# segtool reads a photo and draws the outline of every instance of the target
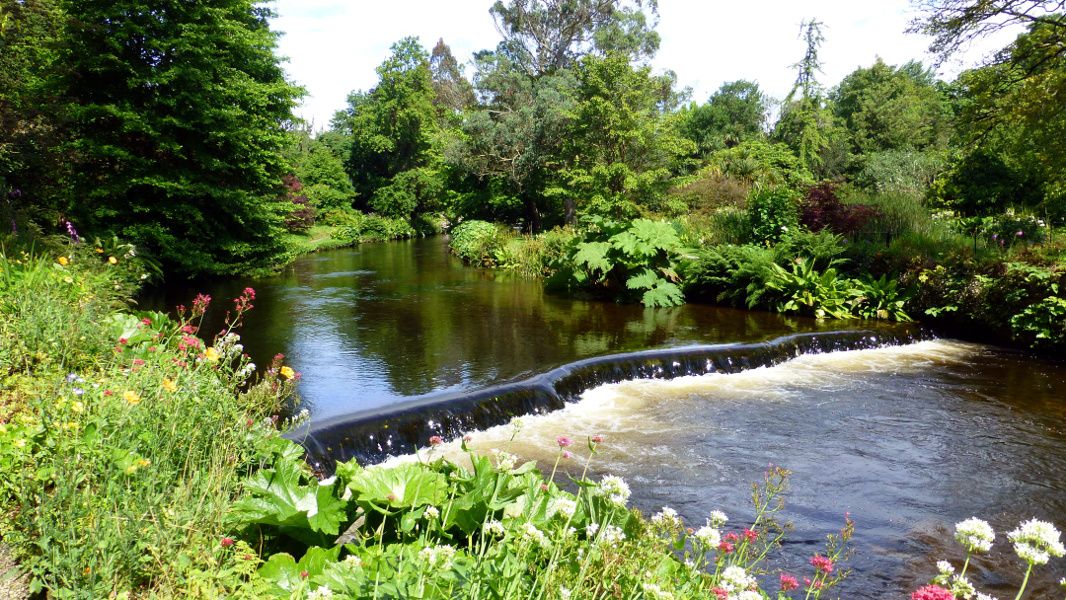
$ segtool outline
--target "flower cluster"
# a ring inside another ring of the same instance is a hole
[[[1032,519],[1019,525],[1019,527],[1007,534],[1008,540],[1012,542],[1017,555],[1031,565],[1045,565],[1051,557],[1061,557],[1066,554],[1066,550],[1060,540],[1060,533],[1051,523]]]
[[[995,536],[993,529],[987,522],[975,517],[972,517],[956,524],[955,529],[955,538],[968,552],[975,553],[986,553],[991,549]]]
[[[611,503],[621,507],[625,507],[631,494],[629,486],[622,478],[612,475],[607,475],[602,478],[599,485],[594,490],[595,495],[603,496]]]

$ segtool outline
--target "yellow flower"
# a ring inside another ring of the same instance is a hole
[[[108,259],[108,262],[113,265],[117,264],[118,261],[116,257],[112,256],[111,255]]]
[[[280,369],[280,375],[286,379],[292,379],[295,375],[295,373],[291,367],[287,366],[282,366]]]
[[[136,405],[140,403],[141,399],[140,395],[136,391],[128,390],[123,393],[123,397],[128,404],[132,405]]]
[[[67,266],[69,263],[68,257],[64,256],[59,256],[57,260],[59,264],[63,266]]]
[[[162,382],[163,388],[168,392],[175,392],[177,389],[176,383],[168,378],[164,378]]]
[[[97,254],[102,254],[104,253],[104,249],[100,247],[98,247],[94,249]]]
[[[72,410],[76,413],[82,413],[84,410],[84,404],[80,401],[75,401],[72,405]]]
[[[80,426],[77,422],[67,422],[62,426],[64,430],[71,431],[77,431]]]
[[[217,350],[213,347],[208,347],[205,352],[205,356],[208,360],[213,361],[217,361],[219,358],[219,354]]]
[[[150,465],[152,462],[148,459],[140,458],[137,462],[138,465],[142,467],[146,467]]]

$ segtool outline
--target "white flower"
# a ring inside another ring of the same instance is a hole
[[[450,568],[455,554],[455,548],[447,545],[440,545],[442,546],[428,547],[424,548],[419,552],[419,556],[428,563],[429,567],[439,567],[446,570]]]
[[[998,600],[996,597],[986,594],[978,592],[976,595],[976,600]]]
[[[728,592],[745,590],[751,587],[756,583],[754,578],[748,575],[743,567],[733,565],[725,568],[721,574],[721,586]]]
[[[624,540],[626,536],[619,527],[611,525],[605,525],[602,530],[597,541],[598,543],[611,544],[616,544]]]
[[[1034,518],[1019,525],[1019,527],[1007,534],[1008,540],[1013,542],[1015,551],[1023,560],[1032,564],[1042,565],[1047,563],[1050,557],[1061,557],[1066,554],[1066,550],[1060,540],[1060,532],[1050,523],[1038,520]]]
[[[329,587],[322,586],[308,594],[307,599],[310,600],[322,600],[332,598],[334,597],[332,590]]]
[[[430,505],[424,510],[423,517],[427,520],[433,520],[439,517],[440,514],[438,509],[434,506]]]
[[[717,547],[721,541],[721,535],[719,530],[709,525],[700,528],[700,529],[695,532],[695,537],[703,544],[708,547]]]
[[[741,592],[735,596],[736,600],[763,600],[763,596],[759,592],[751,590],[746,590]]]
[[[349,555],[344,559],[343,563],[347,566],[351,568],[357,568],[362,566],[362,561],[358,556],[354,555]]]
[[[560,600],[570,600],[571,596],[571,592],[568,588],[560,586],[559,593]]]
[[[497,469],[505,471],[510,471],[515,467],[517,460],[517,456],[509,453],[497,450],[492,450],[495,455]]]
[[[602,478],[598,487],[594,488],[594,494],[606,497],[609,502],[621,507],[625,506],[631,494],[629,486],[622,478],[612,475],[607,475]]]
[[[725,524],[729,520],[725,513],[719,510],[715,510],[710,513],[708,521],[709,524],[714,527],[719,528]]]
[[[598,523],[591,523],[585,527],[586,537],[591,539],[595,537],[600,527]]]
[[[660,512],[654,514],[650,519],[653,524],[662,526],[663,525],[671,525],[676,523],[679,521],[678,514],[674,509],[664,506]]]
[[[654,600],[674,600],[674,595],[668,591],[662,590],[660,586],[650,583],[642,583],[642,590],[646,596]]]
[[[941,574],[948,575],[952,574],[954,572],[954,568],[949,561],[938,561],[936,564],[938,570]]]
[[[501,537],[505,536],[505,529],[503,524],[497,520],[488,520],[483,527],[483,531],[485,535]]]
[[[546,549],[550,547],[550,543],[544,533],[531,523],[527,522],[523,526],[521,538],[526,541],[530,541],[543,548]]]
[[[972,517],[956,524],[955,529],[955,539],[970,552],[979,553],[984,553],[990,550],[995,537],[992,527],[986,521]]]
[[[561,497],[552,499],[549,504],[547,510],[547,514],[549,518],[557,514],[561,515],[566,519],[571,519],[576,512],[577,504],[575,500]]]

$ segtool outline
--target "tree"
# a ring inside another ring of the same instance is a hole
[[[74,175],[69,193],[69,211],[95,232],[112,232],[143,247],[176,271],[229,273],[268,263],[282,250],[280,236],[283,220],[293,206],[283,198],[282,179],[288,169],[282,153],[287,138],[282,126],[302,91],[286,82],[275,51],[276,35],[269,28],[270,11],[249,0],[217,0],[211,3],[174,0],[91,2],[65,0],[61,3],[69,19],[59,63],[66,66],[59,83],[68,101],[64,111],[71,124]]]
[[[951,133],[950,108],[932,73],[917,62],[911,62],[897,68],[888,65],[879,59],[871,67],[858,69],[844,78],[830,96],[834,113],[851,134],[853,153],[862,154],[891,150],[920,150],[945,147]]]
[[[1045,25],[1060,45],[1066,33],[1066,23],[1055,17],[1056,13],[1066,12],[1066,0],[911,0],[915,7],[924,14],[913,21],[907,31],[920,33],[933,37],[929,51],[936,53],[943,60],[977,40],[1002,30],[1020,25],[1028,27]]]
[[[440,38],[430,54],[429,66],[434,92],[433,102],[442,118],[451,117],[475,104],[476,100],[472,84],[463,76],[458,62],[452,54],[450,48]]]
[[[682,114],[682,130],[688,138],[696,143],[700,154],[706,156],[715,151],[734,146],[746,140],[759,138],[764,135],[769,111],[769,99],[760,89],[757,83],[743,80],[724,83],[703,105],[687,107]]]
[[[4,227],[18,228],[18,221],[43,208],[54,209],[57,183],[61,181],[66,161],[61,160],[57,151],[64,132],[57,118],[57,98],[49,88],[48,75],[56,63],[55,46],[62,33],[63,14],[52,0],[27,0],[23,2],[9,2],[0,7],[0,214]]]
[[[571,67],[583,56],[590,53],[622,53],[635,60],[652,56],[658,50],[659,38],[643,9],[647,6],[653,17],[657,16],[657,0],[508,0],[497,0],[490,10],[503,41],[498,49],[507,54],[513,64],[530,75],[538,76]]]
[[[353,134],[350,155],[346,166],[363,208],[370,208],[376,194],[402,172],[423,167],[431,160],[431,150],[436,140],[438,119],[434,101],[435,96],[429,63],[429,56],[416,38],[407,37],[392,45],[392,54],[376,69],[380,79],[378,85],[367,93],[356,93],[349,97],[350,122],[345,128]],[[387,200],[381,197],[377,203],[379,209]]]

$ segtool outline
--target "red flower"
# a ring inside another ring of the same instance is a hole
[[[151,319],[146,317],[141,320],[141,323],[146,326],[150,326],[152,322],[151,323]]]
[[[429,442],[432,446],[436,446],[442,444],[443,442],[442,438],[438,435],[434,435],[429,438]]]
[[[716,587],[711,590],[717,600],[728,600],[729,596],[729,592],[722,588]]]
[[[833,572],[833,563],[831,559],[827,557],[819,555],[815,555],[809,560],[810,564],[816,568],[816,570],[829,574]]]
[[[309,575],[308,571],[304,570],[300,572],[300,576],[302,579],[306,579]]]
[[[734,532],[729,532],[724,536],[724,540],[735,543],[738,542],[740,538],[739,535]]]
[[[719,543],[718,549],[722,552],[727,554],[734,552],[734,546],[731,542],[723,540]]]
[[[789,574],[783,573],[780,576],[780,589],[785,592],[797,589],[799,585],[797,578]]]
[[[563,448],[571,446],[573,442],[569,437],[565,436],[558,436],[556,440],[559,447]]]
[[[146,362],[142,359],[137,358],[132,361],[134,366],[143,366]]]
[[[113,394],[112,390],[108,389],[105,389],[103,393],[105,397],[106,396],[110,396]]]
[[[123,337],[120,337],[118,341],[119,344],[122,345],[126,345],[128,342],[127,338]]]
[[[751,529],[745,528],[743,531],[744,536],[745,536],[749,543],[755,542],[758,537],[757,532]]]
[[[911,596],[911,600],[954,600],[954,596],[949,590],[937,585],[927,585],[913,592]]]
[[[228,537],[223,537],[220,542],[221,547],[228,547],[233,546],[235,542],[232,538]]]

